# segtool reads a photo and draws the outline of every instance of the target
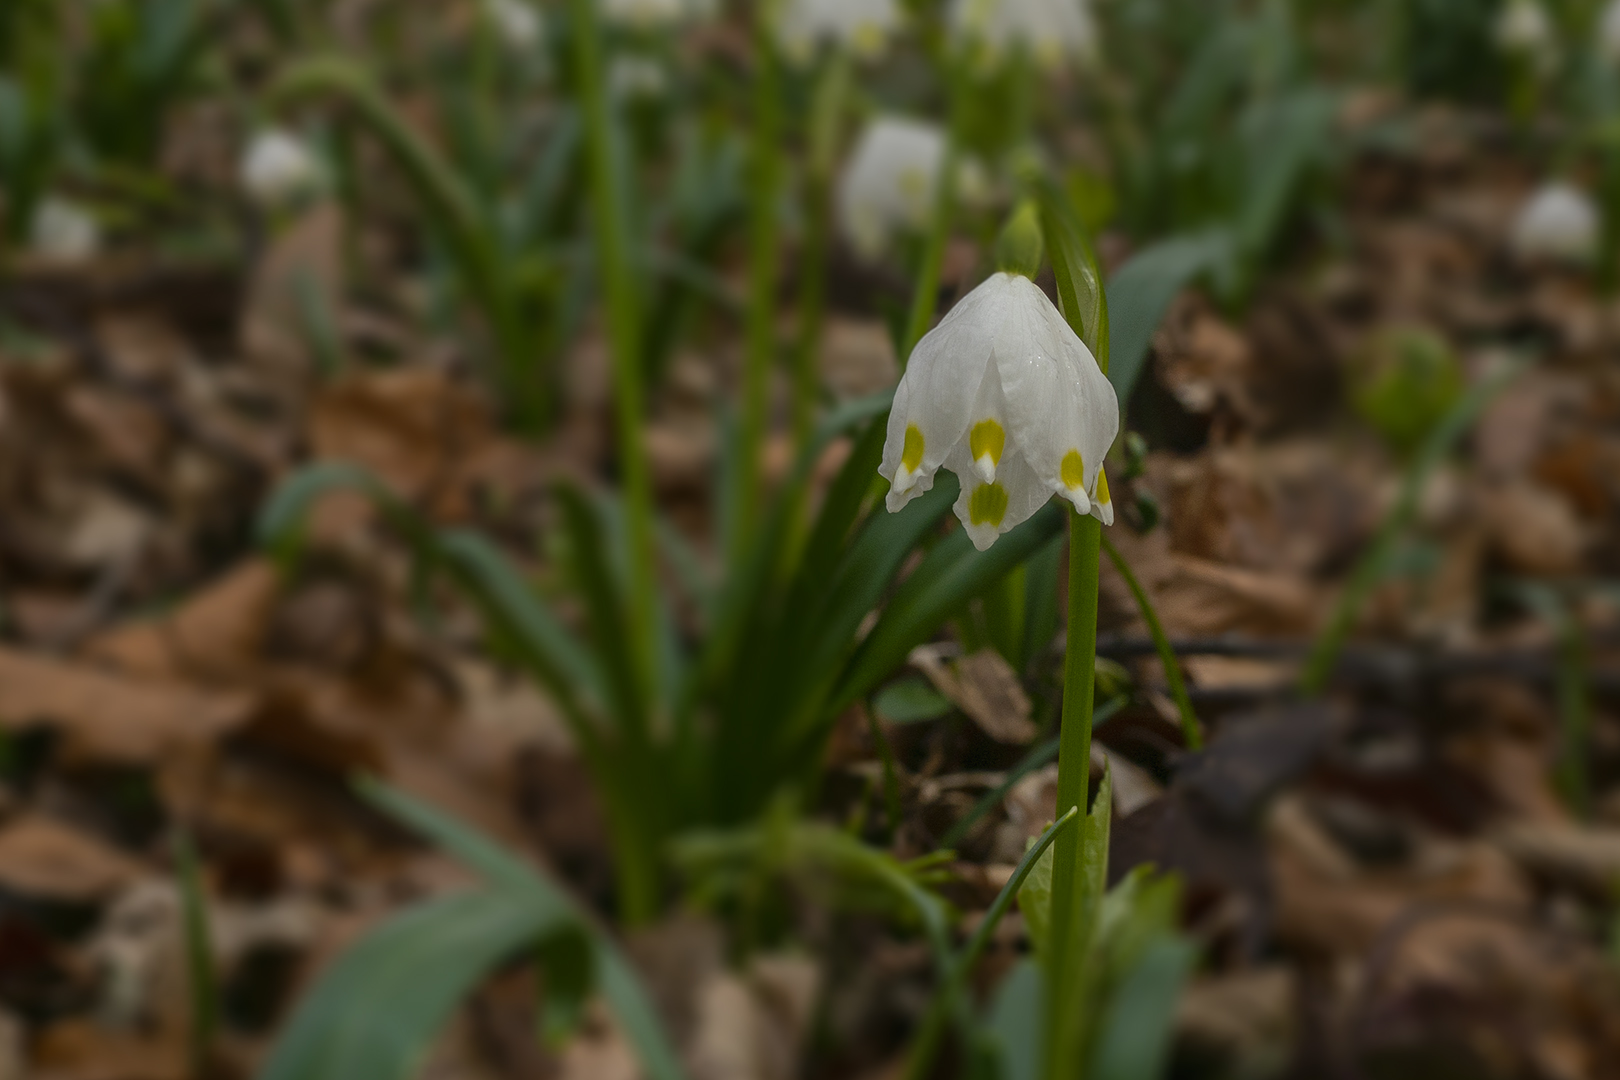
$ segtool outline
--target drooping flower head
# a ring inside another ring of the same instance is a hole
[[[666,28],[684,22],[710,16],[715,8],[714,0],[600,0],[600,11],[605,20],[611,23],[639,30],[648,31]]]
[[[871,122],[862,134],[838,185],[838,209],[841,228],[859,254],[873,260],[885,250],[895,233],[904,229],[920,230],[926,226],[935,201],[937,178],[946,150],[946,135],[939,126],[922,121],[898,117],[882,117]]]
[[[482,6],[484,14],[504,45],[515,53],[527,53],[533,51],[541,39],[544,28],[539,11],[527,0],[483,0]]]
[[[88,211],[76,203],[60,197],[49,196],[35,207],[29,224],[30,248],[35,254],[49,260],[61,262],[77,262],[92,257],[100,247],[100,229],[96,220]]]
[[[999,271],[967,295],[916,345],[893,400],[880,472],[891,484],[886,506],[892,513],[932,486],[935,473],[942,466],[957,475],[962,488],[953,509],[976,547],[981,551],[1039,510],[1054,493],[1069,500],[1076,509],[1111,525],[1114,511],[1101,464],[1119,429],[1116,393],[1092,355],[1045,294],[1027,276]]]
[[[1597,37],[1603,55],[1611,62],[1620,62],[1620,0],[1610,0],[1602,12],[1599,23]]]
[[[1539,0],[1509,0],[1502,9],[1495,27],[1497,45],[1509,54],[1536,57],[1542,56],[1556,47],[1552,25],[1547,13]]]
[[[948,14],[951,35],[960,45],[977,50],[986,61],[998,63],[1023,48],[1043,67],[1054,67],[1069,59],[1083,60],[1094,54],[1097,46],[1097,29],[1087,0],[953,0]]]
[[[1582,262],[1592,259],[1598,250],[1600,227],[1599,212],[1589,196],[1579,189],[1565,182],[1555,181],[1543,185],[1522,207],[1512,228],[1512,245],[1520,255],[1529,258],[1549,258]]]
[[[858,58],[871,59],[883,54],[890,36],[900,27],[901,15],[895,0],[784,0],[777,8],[772,23],[772,30],[783,52],[797,61],[806,62],[820,45],[845,49]]]
[[[318,189],[322,181],[322,172],[319,163],[306,143],[296,135],[279,128],[266,128],[254,135],[244,152],[239,167],[239,179],[243,189],[254,201],[266,206],[280,206]]]
[[[626,100],[655,100],[663,97],[669,89],[669,75],[663,64],[655,58],[628,53],[615,56],[608,69],[607,82],[609,91],[614,97]]]

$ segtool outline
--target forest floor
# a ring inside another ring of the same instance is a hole
[[[1535,174],[1502,133],[1457,112],[1421,117],[1412,146],[1365,157],[1347,174],[1340,250],[1307,252],[1236,320],[1191,293],[1173,306],[1130,414],[1151,445],[1139,477],[1114,481],[1122,520],[1107,533],[1147,587],[1179,651],[1209,746],[1188,756],[1157,658],[1125,585],[1104,561],[1100,652],[1129,703],[1098,728],[1095,761],[1114,775],[1113,876],[1150,861],[1186,877],[1185,925],[1208,949],[1178,1012],[1174,1077],[1620,1077],[1620,607],[1620,309],[1579,273],[1514,257],[1507,229]],[[602,486],[611,474],[607,361],[591,334],[572,356],[566,417],[540,445],[507,434],[454,342],[419,340],[403,285],[341,282],[339,211],[323,206],[274,236],[243,266],[194,265],[128,251],[71,268],[16,264],[0,289],[0,499],[0,1079],[177,1080],[188,1075],[188,972],[172,835],[182,827],[199,851],[225,1011],[217,1075],[248,1076],[303,987],[356,934],[412,901],[466,884],[468,872],[389,825],[351,792],[352,777],[371,774],[455,813],[548,868],[608,920],[614,885],[603,819],[555,709],[532,686],[490,661],[470,613],[448,602],[428,621],[412,602],[410,553],[367,501],[345,494],[322,501],[297,564],[278,564],[257,542],[253,522],[276,483],[315,460],[358,462],[435,521],[480,527],[546,582],[552,482],[563,476]],[[720,927],[688,912],[628,942],[675,1036],[704,1076],[862,1076],[891,1076],[931,990],[927,949],[878,917],[828,909],[806,895],[789,948],[734,968]],[[878,722],[895,755],[900,820],[891,820],[868,718],[856,709],[838,725],[818,812],[909,858],[924,854],[1042,738],[1051,702],[947,632],[911,665],[959,707],[940,720]],[[1397,501],[1408,462],[1364,422],[1358,389],[1427,340],[1441,340],[1472,379],[1517,361],[1527,365],[1422,487],[1397,576],[1375,589],[1324,704],[1290,704],[1303,659],[1355,563]],[[628,1077],[633,1060],[603,1022],[557,1054],[534,1041],[534,977],[515,967],[480,990],[436,1045],[431,1077]],[[648,438],[660,508],[703,545],[716,458],[715,403],[735,381],[735,355],[681,352],[653,405]],[[946,893],[970,927],[1053,812],[1056,766],[1032,770],[960,840]],[[821,361],[825,383],[846,399],[891,386],[898,372],[883,322],[848,288],[836,290]],[[299,293],[312,285],[330,297],[343,364],[323,364],[296,326]],[[986,986],[1024,946],[1017,913],[1004,920],[982,974]],[[948,259],[947,286],[966,288],[976,251]],[[1137,495],[1150,495],[1161,520],[1145,533]],[[768,448],[767,470],[786,467],[786,433]]]

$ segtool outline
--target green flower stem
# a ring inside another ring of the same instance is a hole
[[[766,431],[770,371],[776,352],[776,310],[779,251],[778,202],[781,185],[781,114],[778,60],[762,25],[757,36],[758,77],[754,92],[754,119],[750,167],[749,286],[741,411],[738,427],[730,523],[729,551],[740,558],[759,515],[761,503],[761,453]]]
[[[1056,811],[1059,817],[1077,806],[1085,815],[1090,765],[1101,525],[1096,519],[1069,509],[1070,545],[1067,639]],[[1080,831],[1068,830],[1058,838],[1054,849],[1050,961],[1047,965],[1046,1074],[1052,1080],[1070,1080],[1076,1073],[1075,1053],[1067,1034],[1076,1028],[1069,1013],[1082,980],[1081,906],[1086,902],[1079,879]]]
[[[656,601],[652,497],[648,465],[643,442],[643,395],[640,344],[640,313],[632,279],[626,214],[619,196],[628,189],[620,173],[623,163],[615,149],[612,124],[605,90],[595,9],[593,0],[570,0],[578,90],[586,120],[593,228],[604,297],[614,378],[617,445],[624,498],[630,559],[628,647],[644,691],[642,699],[651,701],[655,667]],[[621,911],[631,925],[652,919],[658,905],[657,875],[639,867],[621,872]]]
[[[1177,706],[1187,748],[1195,751],[1203,747],[1202,732],[1188,694],[1178,660],[1149,597],[1126,562],[1109,540],[1105,536],[1101,541],[1101,545],[1128,586],[1148,627],[1163,666],[1172,697]]]
[[[947,70],[951,101],[944,152],[936,182],[935,199],[929,232],[917,278],[912,304],[898,356],[900,369],[904,371],[915,345],[931,326],[938,304],[938,294],[945,252],[954,216],[960,140],[959,135],[961,109],[958,83],[961,77],[953,70]]]
[[[207,898],[199,859],[189,834],[182,831],[174,837],[173,848],[181,889],[190,1010],[189,1025],[189,1048],[193,1076],[202,1077],[212,1074],[212,1062],[219,1026],[219,997],[207,906]]]
[[[908,1080],[923,1080],[928,1076],[951,1015],[955,1012],[977,961],[1024,882],[1048,847],[1059,837],[1079,831],[1073,828],[1079,817],[1079,809],[1071,807],[1051,824],[1028,850],[947,972],[944,984],[935,994],[913,1046],[905,1075]]]
[[[799,315],[799,335],[794,356],[792,426],[796,446],[802,449],[811,437],[819,388],[817,355],[825,313],[826,276],[831,224],[831,196],[838,136],[850,81],[850,64],[847,54],[840,50],[823,66],[818,76],[811,106],[806,204],[807,227],[800,270]]]
[[[483,312],[499,358],[499,379],[520,427],[537,430],[554,411],[540,365],[539,335],[518,304],[515,279],[477,205],[476,198],[440,155],[424,142],[382,94],[366,68],[341,56],[318,56],[294,65],[278,79],[268,95],[272,107],[311,97],[331,97],[345,104],[363,127],[382,143],[412,186],[428,217],[445,243],[470,296]]]
[[[1306,661],[1299,688],[1303,697],[1315,697],[1325,690],[1337,664],[1338,657],[1365,602],[1383,578],[1398,541],[1417,510],[1420,495],[1432,475],[1483,409],[1524,370],[1524,364],[1514,361],[1473,387],[1453,405],[1427,438],[1405,474],[1396,503],[1384,521],[1369,548],[1359,560]]]

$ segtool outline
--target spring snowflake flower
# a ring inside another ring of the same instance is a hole
[[[525,53],[533,51],[542,38],[543,26],[540,14],[527,0],[484,0],[482,6],[484,14],[503,43],[514,53]]]
[[[894,233],[902,229],[920,230],[926,226],[935,200],[936,179],[946,151],[946,133],[935,124],[897,117],[877,118],[865,129],[841,178],[838,193],[838,208],[841,227],[859,254],[873,260],[884,251]]]
[[[1620,0],[1611,0],[1604,10],[1600,18],[1597,36],[1603,54],[1610,62],[1620,62]]]
[[[1512,245],[1521,256],[1562,259],[1579,262],[1590,260],[1596,253],[1599,242],[1600,216],[1591,199],[1581,190],[1565,182],[1551,182],[1539,189],[1522,207],[1512,229]]]
[[[1510,0],[1502,9],[1495,27],[1495,36],[1498,45],[1507,53],[1528,56],[1544,55],[1556,46],[1552,24],[1543,6],[1536,0]]]
[[[302,139],[282,129],[268,128],[257,133],[246,148],[239,167],[239,180],[245,192],[255,201],[265,206],[281,206],[317,190],[322,182],[321,168],[312,151]]]
[[[669,82],[668,72],[661,63],[653,59],[635,55],[619,55],[612,60],[607,75],[607,84],[611,95],[626,100],[643,100],[662,98],[667,91]]]
[[[712,15],[715,10],[714,0],[600,0],[600,11],[607,22],[642,30],[664,29],[679,23]]]
[[[897,117],[881,117],[870,123],[862,134],[839,181],[837,204],[840,228],[859,256],[872,262],[881,256],[897,232],[926,230],[936,203],[937,180],[946,152],[946,134],[942,128],[929,122]],[[992,181],[981,163],[970,157],[959,158],[955,172],[957,198],[968,206],[988,205],[994,194]]]
[[[1097,29],[1087,0],[953,0],[948,13],[951,35],[960,43],[979,50],[984,58],[994,63],[1020,48],[1026,48],[1041,67],[1056,67],[1067,58],[1085,59],[1094,54],[1097,46]]]
[[[879,472],[892,483],[886,505],[892,513],[932,486],[935,473],[942,465],[958,476],[962,491],[953,508],[979,551],[1038,511],[1053,493],[1069,499],[1076,509],[1111,525],[1114,511],[1101,463],[1119,427],[1117,397],[1096,361],[1045,294],[1027,276],[999,271],[967,295],[916,346],[895,395]]]
[[[861,59],[872,59],[882,54],[889,37],[898,30],[901,15],[895,0],[787,0],[778,6],[772,29],[782,50],[790,57],[801,62],[807,61],[821,44],[845,49]]]
[[[62,262],[78,262],[92,257],[100,248],[100,231],[97,221],[87,210],[73,202],[53,196],[45,199],[35,208],[30,223],[30,245],[33,252],[45,259]]]

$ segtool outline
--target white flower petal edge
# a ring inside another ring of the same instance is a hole
[[[1023,276],[997,272],[961,300],[915,348],[891,410],[880,473],[892,484],[886,502],[891,513],[932,487],[935,472],[943,466],[957,475],[963,487],[955,511],[980,551],[1035,513],[1052,493],[1069,499],[1076,509],[1111,525],[1114,514],[1101,464],[1119,429],[1117,397],[1089,351],[1040,289]]]
[[[838,209],[840,226],[862,259],[877,260],[897,232],[925,227],[934,203],[937,174],[946,152],[945,130],[931,123],[898,116],[885,116],[874,119],[864,130],[839,182]]]
[[[818,45],[827,44],[844,48],[859,59],[874,59],[884,51],[889,37],[899,28],[900,12],[894,0],[788,0],[779,6],[774,28],[778,42],[790,57],[802,63],[811,60]]]

